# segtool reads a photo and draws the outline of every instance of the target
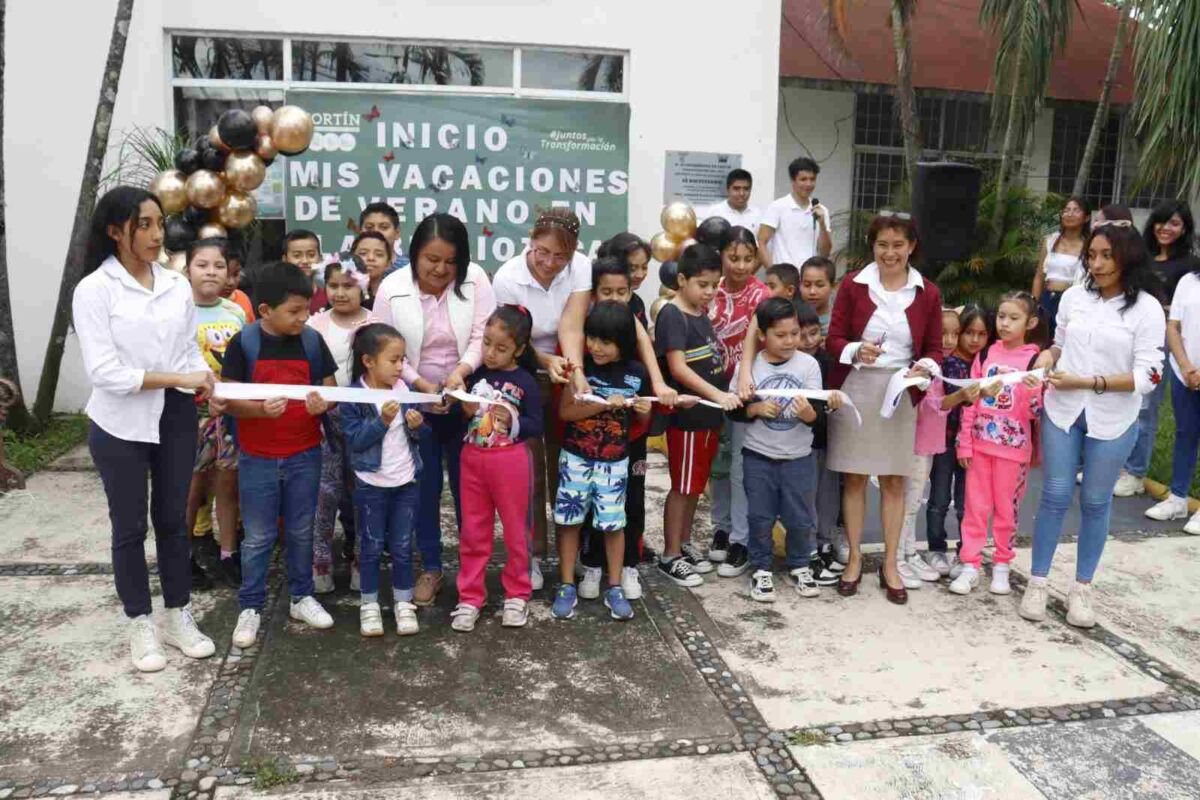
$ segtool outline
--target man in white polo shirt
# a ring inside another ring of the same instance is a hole
[[[738,168],[730,171],[726,179],[726,199],[707,208],[700,217],[701,221],[715,216],[726,220],[732,226],[742,226],[757,236],[762,210],[749,204],[752,190],[752,175],[746,170]]]
[[[815,255],[828,256],[832,249],[831,226],[827,209],[812,199],[820,167],[811,158],[800,157],[789,163],[788,171],[791,182],[791,191],[768,206],[761,220],[758,234],[760,258],[765,269],[776,263],[789,263],[799,267],[809,258]]]

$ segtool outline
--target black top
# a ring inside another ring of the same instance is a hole
[[[613,462],[627,458],[632,408],[611,410],[566,424],[561,446],[563,450],[589,460]],[[647,383],[645,368],[637,361],[597,365],[585,356],[584,373],[593,394],[606,399],[616,394],[631,399],[639,397]]]
[[[728,382],[724,376],[722,357],[712,324],[706,314],[693,315],[685,313],[672,302],[662,307],[655,325],[655,349],[660,359],[662,372],[671,385],[682,393],[692,393],[673,378],[666,362],[666,354],[671,351],[683,351],[687,365],[703,380],[722,391],[728,391]],[[708,430],[722,427],[724,415],[721,409],[699,404],[690,409],[678,409],[671,417],[669,425],[682,430]]]

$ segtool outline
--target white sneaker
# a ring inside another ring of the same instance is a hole
[[[1183,530],[1185,533],[1193,535],[1200,535],[1200,511],[1199,511],[1190,518],[1188,522],[1184,525]]]
[[[1068,611],[1066,619],[1068,623],[1076,627],[1091,628],[1096,624],[1096,615],[1092,606],[1092,584],[1077,582],[1072,585],[1068,595]]]
[[[631,601],[641,599],[642,595],[642,587],[638,570],[634,567],[622,567],[621,586],[627,600]]]
[[[360,634],[365,637],[380,637],[384,635],[381,608],[379,602],[370,602],[360,605]]]
[[[239,615],[232,637],[232,645],[243,649],[251,647],[255,644],[261,620],[261,614],[255,609],[244,609]]]
[[[1039,622],[1045,620],[1048,595],[1048,591],[1045,578],[1040,578],[1035,576],[1030,578],[1025,590],[1019,611],[1020,616],[1031,621]]]
[[[1007,564],[994,564],[992,570],[992,577],[989,589],[991,594],[1006,595],[1011,593],[1010,578],[1010,566]]]
[[[802,597],[809,598],[820,596],[820,589],[816,582],[810,567],[799,567],[790,571],[790,574],[793,579],[796,590]]]
[[[941,573],[930,565],[920,553],[913,553],[905,559],[905,563],[912,569],[914,573],[920,580],[928,582],[934,582],[940,579]]]
[[[897,564],[897,570],[905,589],[914,590],[919,590],[924,583],[907,561],[899,561]]]
[[[332,574],[321,575],[313,574],[314,594],[327,594],[335,592],[334,580]]]
[[[1186,499],[1170,494],[1167,498],[1148,509],[1143,514],[1148,518],[1158,521],[1168,521],[1182,519],[1189,517],[1188,503]]]
[[[946,552],[930,552],[925,557],[926,563],[941,577],[948,576],[952,565]]]
[[[394,604],[394,614],[398,635],[404,636],[409,635],[416,635],[419,631],[419,625],[416,612],[417,608],[414,603],[401,601]]]
[[[967,563],[958,577],[952,581],[949,587],[949,591],[956,594],[963,595],[969,594],[979,583],[979,569]]]
[[[681,546],[681,551],[683,559],[689,563],[694,571],[701,575],[713,572],[715,568],[713,564],[704,555],[696,545],[691,542],[684,542]]]
[[[476,622],[480,613],[480,609],[468,604],[460,603],[451,614],[451,626],[454,631],[461,632],[470,632],[474,630]]]
[[[502,627],[523,627],[527,624],[528,618],[528,605],[526,601],[519,598],[509,598],[504,601],[502,619]]]
[[[966,565],[958,559],[957,554],[950,556],[951,565],[948,576],[952,581],[960,576]]]
[[[544,579],[541,570],[539,560],[535,557],[531,557],[530,562],[530,579],[532,591],[538,591],[542,589],[544,585]],[[473,623],[472,627],[465,630],[473,630]],[[479,614],[476,608],[476,616]]]
[[[1114,497],[1129,497],[1144,494],[1145,490],[1144,479],[1122,471],[1114,487],[1113,494]]]
[[[752,600],[770,603],[775,601],[775,597],[772,572],[764,570],[756,570],[751,577],[751,585],[750,596]]]
[[[585,599],[597,599],[600,595],[600,590],[603,571],[600,567],[587,567],[585,566],[583,570],[583,577],[578,586],[578,597]]]
[[[333,619],[318,601],[313,596],[308,596],[290,604],[289,615],[291,619],[304,622],[314,629],[330,629],[333,625]]]
[[[206,658],[214,654],[215,648],[213,641],[199,630],[196,624],[189,605],[181,608],[167,609],[165,622],[161,634],[163,643],[173,646],[190,658]]]
[[[359,592],[361,589],[361,577],[359,569],[357,565],[353,565],[351,568],[351,572],[349,586],[350,592]]]
[[[154,672],[163,670],[166,665],[166,657],[159,640],[153,620],[150,615],[142,615],[132,619],[130,623],[130,647],[131,661],[137,670],[143,672]]]

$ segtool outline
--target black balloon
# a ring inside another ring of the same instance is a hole
[[[185,211],[184,215],[167,217],[164,228],[164,247],[170,252],[183,252],[196,239],[196,228],[186,220],[187,212]],[[193,210],[189,207],[188,211]]]
[[[697,227],[694,237],[697,241],[710,246],[718,250],[722,249],[732,227],[728,221],[720,217],[713,216],[706,219]]]
[[[176,154],[174,162],[176,168],[187,176],[200,168],[200,155],[197,150],[190,148],[184,148]]]
[[[194,206],[189,206],[182,214],[183,219],[189,224],[197,228],[207,223],[211,212],[207,209],[198,208]]]
[[[240,150],[253,149],[256,143],[258,132],[257,125],[250,113],[242,109],[230,109],[222,114],[217,123],[218,134],[222,142],[233,150]]]
[[[210,146],[201,152],[200,159],[202,168],[208,170],[219,173],[223,171],[227,153]]]
[[[659,271],[659,277],[660,283],[670,289],[677,289],[678,264],[674,260],[661,263]]]

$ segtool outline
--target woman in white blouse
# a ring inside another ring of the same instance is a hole
[[[1039,319],[1047,320],[1051,341],[1054,336],[1057,312],[1063,293],[1083,277],[1083,252],[1084,242],[1089,233],[1090,208],[1084,199],[1072,195],[1065,203],[1060,213],[1060,226],[1058,231],[1048,235],[1042,245],[1034,278],[1031,293],[1039,301]]]
[[[1113,487],[1137,437],[1141,399],[1161,381],[1165,319],[1160,303],[1142,288],[1150,280],[1149,264],[1144,242],[1129,221],[1096,224],[1084,250],[1087,270],[1083,283],[1067,289],[1060,302],[1054,345],[1039,356],[1035,366],[1047,369],[1045,411],[1041,427],[1044,474],[1043,492],[1035,523],[1031,579],[1019,611],[1024,618],[1037,621],[1044,618],[1047,594],[1046,582],[1067,511],[1073,499],[1076,469],[1082,463],[1081,518],[1077,548],[1076,579],[1069,592],[1067,622],[1080,627],[1092,627],[1096,620],[1091,601],[1091,583],[1107,539]]]
[[[185,520],[188,492],[196,454],[197,430],[196,396],[202,399],[213,389],[214,379],[201,356],[195,334],[197,323],[191,288],[185,277],[156,264],[163,240],[163,212],[157,199],[146,190],[119,186],[101,198],[94,213],[84,264],[84,276],[73,293],[73,323],[80,342],[84,365],[93,388],[85,410],[90,420],[89,447],[105,488],[112,527],[112,554],[116,588],[130,624],[131,659],[138,670],[149,672],[165,668],[164,642],[190,657],[201,658],[214,654],[214,643],[198,630],[190,609],[190,547]],[[144,546],[147,529],[147,505],[155,533],[157,561],[166,615],[160,634],[154,625]]]

